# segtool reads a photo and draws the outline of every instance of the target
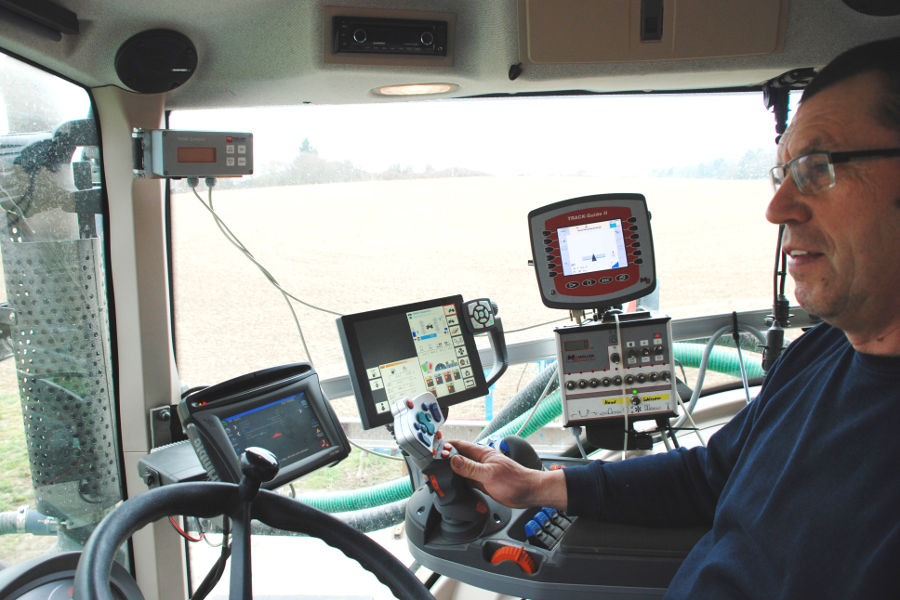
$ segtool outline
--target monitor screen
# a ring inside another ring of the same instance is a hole
[[[301,392],[262,405],[220,418],[221,423],[236,455],[240,456],[247,447],[264,447],[275,455],[280,464],[292,464],[332,445],[305,394]]]
[[[560,247],[563,274],[567,276],[627,267],[628,263],[621,219],[611,220],[560,228],[557,231]]]
[[[338,319],[337,323],[363,425],[367,429],[392,422],[391,405],[399,400],[411,398],[429,390],[443,408],[467,400],[486,395],[488,390],[473,335],[462,319],[462,297],[458,295],[345,316]]]
[[[275,478],[261,485],[268,490],[278,487],[318,468],[341,460],[349,454],[350,447],[336,414],[324,396],[316,373],[308,363],[296,363],[253,372],[188,394],[176,408],[183,427],[194,445],[204,466],[214,479],[236,482],[241,480],[240,454],[249,447],[260,447],[272,452],[278,461],[279,469]]]

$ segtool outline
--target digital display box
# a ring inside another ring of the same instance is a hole
[[[655,264],[649,214],[644,196],[639,194],[619,193],[580,197],[551,204],[531,211],[528,216],[529,228],[535,272],[542,301],[548,307],[568,309],[589,309],[610,307],[650,294],[656,287]]]
[[[487,395],[488,389],[473,334],[465,322],[464,304],[460,295],[446,297],[344,316],[336,321],[363,427],[369,429],[394,422],[390,406],[398,400],[415,397],[427,391],[433,393],[444,412],[450,405]]]
[[[308,363],[296,363],[255,372],[191,393],[178,404],[177,412],[187,435],[210,478],[228,482],[240,482],[241,475],[239,456],[247,447],[261,447],[273,453],[278,460],[279,472],[273,480],[262,484],[263,488],[274,489],[321,467],[339,462],[349,454],[350,446],[336,415],[322,393],[317,374]]]

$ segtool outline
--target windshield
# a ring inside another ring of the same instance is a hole
[[[231,246],[208,213],[182,182],[175,184],[171,210],[178,370],[190,385],[210,383],[275,364],[309,359],[324,378],[346,372],[334,321],[340,315],[459,293],[466,298],[488,297],[497,302],[509,342],[548,337],[554,326],[569,315],[542,305],[529,261],[528,211],[567,198],[610,192],[643,193],[650,209],[657,266],[659,310],[676,317],[770,307],[777,229],[763,218],[771,191],[766,172],[775,159],[774,122],[758,93],[482,99],[216,111],[174,111],[170,126],[181,129],[246,131],[254,133],[254,175],[216,182],[213,205],[232,231],[284,289],[303,301],[292,301],[300,327],[299,331],[283,296],[254,265]]]
[[[469,440],[513,398],[554,379],[549,353],[529,349],[554,336],[554,328],[571,322],[569,312],[542,305],[531,260],[528,212],[545,205],[580,196],[618,192],[643,194],[650,209],[658,288],[643,304],[675,318],[771,308],[777,228],[763,217],[772,190],[766,173],[775,161],[775,124],[758,93],[471,99],[333,106],[196,111],[176,110],[169,116],[172,129],[252,132],[254,174],[200,183],[192,190],[186,181],[171,182],[171,230],[176,361],[184,389],[214,384],[258,369],[309,360],[323,381],[346,377],[347,369],[336,324],[338,316],[460,294],[465,299],[491,298],[497,305],[509,345],[528,347],[485,397],[453,406],[449,416],[455,435]],[[406,497],[410,491],[404,463],[354,451],[337,468],[319,470],[282,490],[313,504],[329,489],[328,511],[351,511],[377,496],[379,504]],[[329,399],[350,438],[370,451],[398,458],[396,443],[382,426],[362,433],[358,409],[348,385]],[[406,554],[397,532],[386,527],[403,518],[385,511],[367,527],[398,555]],[[555,418],[533,438],[535,444],[560,448],[573,440]],[[204,574],[215,557],[200,550],[191,554],[193,569]],[[741,377],[734,369],[730,375],[712,374],[699,385]],[[277,537],[266,539],[274,557],[282,551]]]

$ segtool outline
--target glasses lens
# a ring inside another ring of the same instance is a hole
[[[769,174],[770,178],[774,191],[778,192],[777,191],[784,182],[787,175],[787,168],[783,165],[779,165],[770,169]]]
[[[835,182],[833,166],[828,153],[814,153],[802,156],[790,162],[791,173],[800,192],[806,194],[814,194],[831,188]]]

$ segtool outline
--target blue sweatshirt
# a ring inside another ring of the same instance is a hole
[[[710,439],[707,448],[682,449],[615,463],[597,463],[565,470],[570,513],[611,521],[667,526],[709,524],[712,529],[694,546],[669,586],[666,598],[833,598],[900,599],[900,357],[873,356],[856,353],[841,330],[821,324],[792,343],[767,376],[759,396]]]

